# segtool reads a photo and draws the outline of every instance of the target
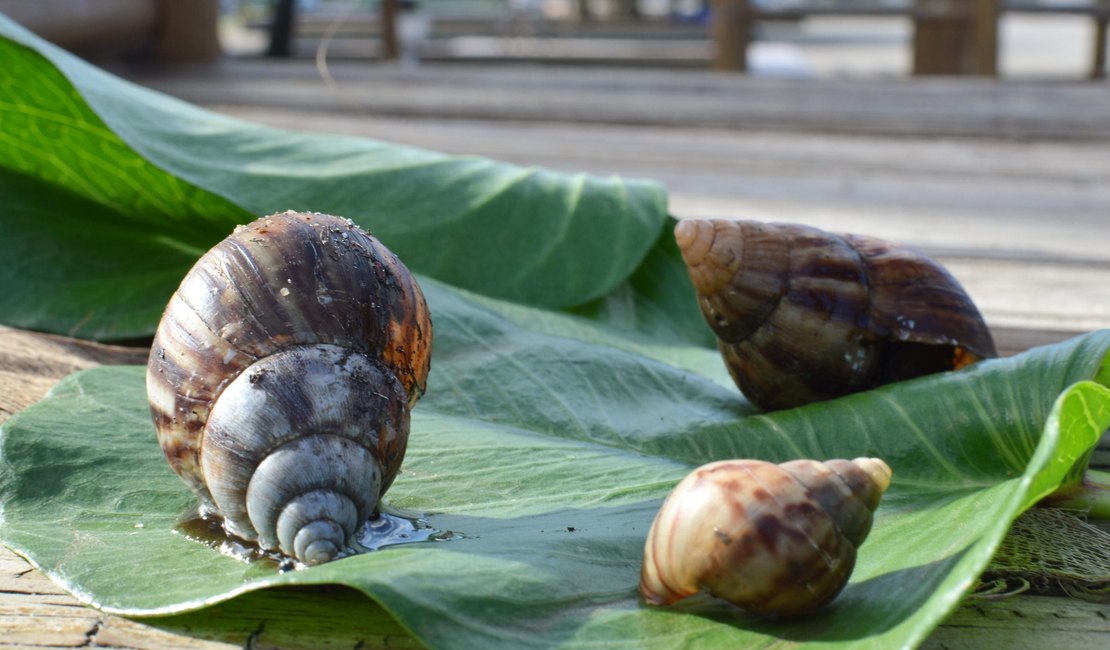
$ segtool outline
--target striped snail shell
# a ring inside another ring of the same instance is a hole
[[[811,613],[831,601],[845,586],[854,567],[858,549],[870,531],[873,514],[891,479],[891,469],[880,459],[860,458],[853,460],[795,460],[778,465],[758,460],[731,460],[715,462],[697,468],[676,486],[658,513],[647,538],[639,588],[648,604],[668,605],[706,589],[709,593],[753,612],[784,617]]]
[[[348,553],[353,533],[377,510],[380,498],[397,475],[407,444],[410,410],[424,390],[429,366],[432,329],[425,298],[412,275],[388,249],[348,220],[322,214],[285,212],[240,227],[198,260],[171,298],[157,330],[148,364],[147,387],[150,409],[161,446],[174,471],[198,494],[203,510],[222,517],[227,532],[311,565]]]
[[[990,332],[975,305],[957,281],[938,263],[911,249],[870,237],[834,234],[801,225],[719,220],[684,220],[676,226],[675,235],[705,319],[718,338],[718,346],[733,379],[750,402],[765,410],[790,408],[936,372],[957,369],[997,354]]]

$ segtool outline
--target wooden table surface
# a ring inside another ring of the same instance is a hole
[[[743,79],[703,73],[592,69],[332,66],[339,88],[329,88],[310,64],[229,61],[216,68],[161,73],[128,69],[131,78],[230,115],[288,128],[355,135],[563,170],[655,178],[667,184],[675,216],[728,216],[803,222],[829,229],[878,235],[919,246],[948,265],[980,306],[1004,355],[1110,325],[1110,84],[1040,84],[966,80],[845,82]],[[413,644],[399,628],[345,627],[342,634],[328,634],[330,618],[364,602],[348,590],[319,590],[323,607],[307,613],[295,609],[302,600],[279,590],[250,596],[197,615],[137,623],[84,607],[10,551],[0,549],[0,647],[206,648],[211,647],[406,647]],[[1102,648],[1110,646],[1110,606],[1060,598],[1025,595],[1006,599],[971,601],[960,608],[926,642],[925,647]],[[40,398],[57,379],[76,369],[102,363],[143,363],[146,350],[105,346],[3,328],[0,332],[0,421]]]

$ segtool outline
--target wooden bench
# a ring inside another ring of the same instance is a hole
[[[975,75],[996,76],[998,72],[998,24],[1002,13],[1070,14],[1092,17],[1095,33],[1090,78],[1101,78],[1106,76],[1107,24],[1110,19],[1110,0],[1080,0],[1067,4],[1045,4],[1036,0],[910,0],[904,5],[853,3],[813,4],[807,1],[795,5],[759,7],[750,0],[712,0],[714,12],[713,35],[715,43],[714,68],[729,71],[747,71],[747,48],[751,41],[752,27],[760,21],[778,19],[800,19],[812,16],[885,16],[910,18],[914,21],[913,75]]]

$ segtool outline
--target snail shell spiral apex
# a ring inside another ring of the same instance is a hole
[[[795,616],[815,611],[833,599],[845,586],[854,567],[857,551],[870,531],[873,514],[891,479],[891,469],[880,459],[860,458],[853,460],[797,460],[777,465],[755,460],[720,461],[697,468],[673,489],[658,513],[647,537],[639,590],[649,604],[666,606],[705,589],[711,594],[756,613],[779,616]]]
[[[203,510],[220,515],[226,532],[311,565],[325,562],[348,553],[356,531],[378,509],[380,499],[397,475],[407,444],[411,408],[424,390],[430,361],[431,324],[423,294],[412,275],[388,249],[349,221],[328,215],[289,212],[266,217],[241,227],[198,260],[171,299],[158,328],[148,364],[147,392],[158,438],[172,468],[199,496]]]
[[[675,235],[706,321],[716,335],[725,363],[739,388],[752,403],[767,411],[788,408],[874,388],[880,385],[962,367],[997,354],[984,319],[959,283],[938,263],[911,249],[870,237],[833,234],[802,225],[720,220],[683,220],[675,227]]]

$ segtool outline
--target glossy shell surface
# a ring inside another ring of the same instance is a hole
[[[912,249],[870,237],[833,234],[802,225],[719,220],[685,220],[676,225],[675,234],[705,319],[718,338],[718,345],[733,379],[751,402],[765,410],[788,408],[877,387],[883,384],[961,367],[996,354],[993,340],[980,312],[958,282],[939,264]]]
[[[815,611],[833,599],[846,584],[855,565],[857,550],[870,531],[874,512],[891,479],[891,470],[882,460],[867,458],[851,460],[800,460],[777,464],[755,460],[730,460],[707,464],[693,471],[675,487],[659,511],[647,538],[639,588],[647,603],[666,606],[703,590],[751,611],[766,615],[795,616]]]
[[[340,492],[367,492],[339,510],[350,511],[341,527],[357,526],[373,509],[398,472],[407,442],[409,410],[424,390],[430,360],[431,324],[423,294],[412,275],[386,247],[347,220],[322,214],[286,212],[242,226],[198,260],[169,302],[155,337],[148,366],[147,391],[158,438],[173,470],[198,494],[204,506],[224,516],[228,531],[267,547],[277,546],[277,530],[258,530],[248,515],[247,492],[261,496],[255,501],[302,499],[286,516],[286,523],[307,516],[335,498],[317,494],[328,481],[338,484]],[[308,464],[294,472],[288,452],[296,448],[318,459],[365,457],[369,464],[347,467],[343,462]],[[281,510],[257,516],[275,525]],[[275,478],[257,469],[268,464],[280,469]],[[289,484],[281,497],[266,482]]]

